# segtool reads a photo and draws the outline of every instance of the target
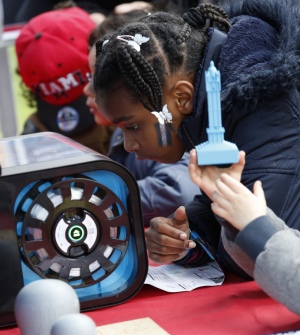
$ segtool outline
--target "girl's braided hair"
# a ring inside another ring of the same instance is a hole
[[[208,29],[214,27],[227,32],[230,26],[228,17],[225,11],[219,7],[211,4],[204,4],[190,10],[181,17],[167,12],[161,12],[146,16],[139,21],[131,23],[110,35],[105,36],[96,43],[96,62],[94,78],[94,86],[97,98],[122,86],[127,89],[133,101],[142,103],[144,107],[150,111],[161,111],[163,103],[163,93],[166,77],[183,71],[187,75],[196,75],[200,63],[203,58],[208,39]],[[147,42],[142,44],[140,53],[125,42],[119,40],[115,37],[122,35],[133,35],[138,34],[151,38]],[[103,44],[105,40],[109,41]]]

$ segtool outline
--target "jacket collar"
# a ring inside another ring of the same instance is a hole
[[[207,110],[207,96],[205,86],[205,72],[209,67],[211,61],[213,60],[216,67],[217,67],[222,46],[228,36],[224,33],[216,29],[211,29],[209,35],[211,36],[206,49],[204,58],[200,65],[195,84],[195,88],[194,109],[191,115],[180,124],[179,130],[179,134],[185,146],[186,151],[190,151],[196,145],[206,140],[206,132],[204,131],[207,126],[207,122],[208,116],[206,112]]]

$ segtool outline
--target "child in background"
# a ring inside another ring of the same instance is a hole
[[[88,80],[87,75],[89,71],[87,52],[88,46],[87,40],[90,32],[94,29],[95,25],[86,12],[76,6],[47,12],[34,18],[23,27],[15,43],[18,63],[18,71],[21,77],[23,86],[29,101],[36,106],[37,111],[29,117],[25,124],[22,135],[39,132],[48,131],[60,133],[102,154],[106,154],[108,149],[110,137],[115,127],[100,126],[96,124],[86,105],[83,90]]]
[[[169,215],[173,213],[177,207],[193,200],[194,196],[199,193],[199,188],[193,183],[189,177],[187,166],[188,164],[188,153],[185,153],[181,159],[175,164],[164,164],[147,159],[143,160],[137,160],[134,154],[126,152],[124,148],[123,138],[123,133],[121,129],[117,127],[111,138],[110,148],[108,153],[108,157],[125,166],[133,175],[137,181],[139,187],[140,193],[144,225],[149,227],[149,223],[152,217]],[[149,13],[142,11],[133,11],[124,14],[114,15],[109,15],[104,22],[94,29],[90,37],[89,42],[90,47],[89,58],[90,69],[92,76],[94,71],[96,50],[94,44],[99,37],[104,35],[105,32],[111,31],[124,24],[142,17]],[[92,81],[85,87],[84,91],[87,97],[87,104],[94,115],[95,119],[98,124],[103,124],[107,122],[103,117],[95,102],[95,94],[92,85]]]
[[[124,134],[124,148],[140,159],[149,159],[164,163],[173,163],[179,160],[185,151],[189,151],[207,139],[208,118],[205,85],[205,72],[212,60],[221,73],[222,124],[226,130],[224,139],[234,143],[247,154],[247,161],[242,176],[242,183],[250,189],[255,180],[261,180],[264,186],[267,202],[271,209],[283,218],[290,227],[300,228],[300,206],[294,206],[300,202],[300,164],[298,151],[300,140],[300,82],[299,78],[300,57],[298,52],[300,45],[299,24],[300,8],[299,1],[293,0],[286,2],[278,0],[236,0],[226,9],[210,4],[201,5],[191,9],[181,17],[163,12],[146,16],[138,22],[132,22],[113,33],[109,33],[96,43],[97,55],[94,77],[96,101],[105,118],[121,128]],[[224,269],[246,278],[251,278],[228,254],[220,237],[221,227],[211,209],[211,200],[204,194],[199,194],[193,202],[177,209],[173,218],[158,217],[151,220],[146,236],[149,257],[155,262],[164,263],[175,261],[179,264],[198,265],[203,262],[205,253],[201,243],[201,239],[219,251],[216,256]]]
[[[240,155],[240,162],[234,165],[224,174],[224,170],[213,167],[198,167],[196,159],[196,151],[192,149],[190,159],[189,168],[191,179],[204,191],[209,195],[212,201],[211,207],[223,227],[222,238],[226,249],[234,260],[238,264],[253,277],[266,293],[283,304],[296,314],[300,314],[300,302],[299,278],[300,268],[299,264],[300,254],[300,231],[289,227],[267,207],[264,192],[260,181],[254,182],[253,193],[240,182],[245,161],[243,151]]]

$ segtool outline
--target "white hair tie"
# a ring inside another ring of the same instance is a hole
[[[172,115],[168,110],[166,103],[163,107],[162,111],[158,111],[160,112],[154,111],[150,113],[157,117],[159,123],[162,124],[168,123],[172,123]]]
[[[150,38],[148,37],[143,36],[140,34],[135,34],[134,36],[128,35],[123,35],[117,36],[117,40],[118,39],[125,42],[129,45],[133,47],[136,51],[140,52],[140,45],[149,41]]]

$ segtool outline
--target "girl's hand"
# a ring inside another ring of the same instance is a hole
[[[240,181],[242,173],[245,163],[245,152],[240,150],[239,155],[239,162],[232,165],[228,168],[220,168],[213,166],[198,166],[197,161],[197,154],[195,148],[190,151],[189,171],[190,177],[194,183],[198,185],[203,193],[204,192],[212,201],[212,195],[215,190],[216,192],[216,182],[220,177],[222,173],[226,173],[231,176],[238,181]]]
[[[184,207],[180,206],[175,212],[172,218],[157,217],[152,219],[150,222],[150,226],[145,232],[146,242],[149,258],[156,263],[168,263],[183,258],[190,248],[194,248],[196,246],[195,242],[190,240],[189,227],[188,219]]]

